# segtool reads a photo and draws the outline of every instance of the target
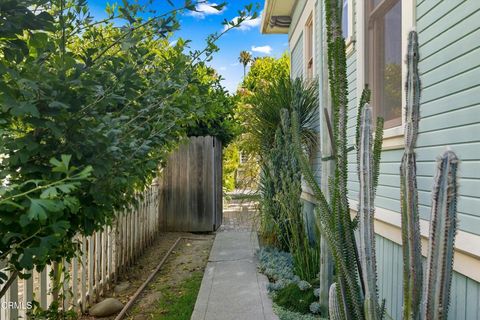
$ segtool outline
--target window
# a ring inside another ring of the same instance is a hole
[[[350,35],[349,28],[349,0],[343,0],[342,17],[342,34],[345,40],[349,39]]]
[[[314,43],[313,39],[314,35],[313,28],[313,19],[311,14],[307,21],[305,29],[306,39],[305,56],[306,62],[305,60],[306,66],[306,76],[307,80],[312,79],[313,79],[314,73],[314,63],[313,59],[314,55]]]
[[[372,103],[375,108],[375,114],[384,118],[386,129],[401,125],[402,111],[402,6],[400,0],[370,0],[368,6],[368,54],[369,60],[368,79],[372,92]]]

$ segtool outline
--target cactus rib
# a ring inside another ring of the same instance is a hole
[[[430,226],[430,235],[429,250],[427,264],[427,269],[424,306],[423,311],[423,319],[428,320],[440,320],[447,319],[450,294],[450,288],[452,276],[454,247],[454,243],[456,230],[456,215],[457,193],[456,175],[458,160],[455,154],[451,151],[446,151],[437,162],[437,170],[432,193],[432,216]]]
[[[405,150],[400,167],[401,191],[402,242],[403,248],[403,273],[404,277],[403,284],[404,302],[403,315],[403,319],[410,319],[415,320],[420,319],[420,305],[422,297],[422,281],[421,240],[418,207],[418,195],[416,179],[416,159],[414,150],[417,138],[419,114],[420,82],[418,72],[418,44],[416,32],[412,31],[409,36],[407,59],[406,105],[405,116]]]
[[[375,320],[378,318],[377,297],[377,286],[375,244],[374,219],[374,187],[373,166],[372,141],[372,107],[367,103],[362,109],[360,125],[360,133],[358,153],[359,153],[359,181],[360,185],[358,213],[360,217],[359,222],[360,222],[359,235],[361,269],[363,274],[365,293],[364,301],[365,319],[370,320]]]

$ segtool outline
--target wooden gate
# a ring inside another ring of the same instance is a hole
[[[208,136],[204,137],[191,137],[188,142],[181,145],[178,150],[172,153],[162,174],[161,181],[161,189],[159,213],[165,231],[177,231],[202,232],[215,231],[222,223],[222,148],[221,141],[213,137]]]

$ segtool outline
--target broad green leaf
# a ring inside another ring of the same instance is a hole
[[[56,198],[58,194],[57,189],[57,188],[53,186],[54,187],[50,187],[44,190],[43,191],[40,196],[41,199],[51,199]]]
[[[46,220],[48,216],[47,211],[53,212],[57,212],[63,210],[64,206],[62,202],[48,199],[30,199],[30,206],[28,212],[28,218],[31,220],[38,220],[42,221]]]
[[[14,116],[18,116],[31,115],[35,117],[39,117],[39,112],[36,106],[31,103],[27,102],[21,102],[15,106],[10,109],[10,113]]]

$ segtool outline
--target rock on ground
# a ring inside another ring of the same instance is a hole
[[[104,317],[112,315],[119,312],[121,310],[122,310],[124,305],[118,299],[112,298],[107,298],[91,307],[89,310],[89,314],[96,317]]]
[[[118,294],[122,293],[130,288],[131,284],[129,281],[124,281],[115,286],[114,289],[115,294]]]

